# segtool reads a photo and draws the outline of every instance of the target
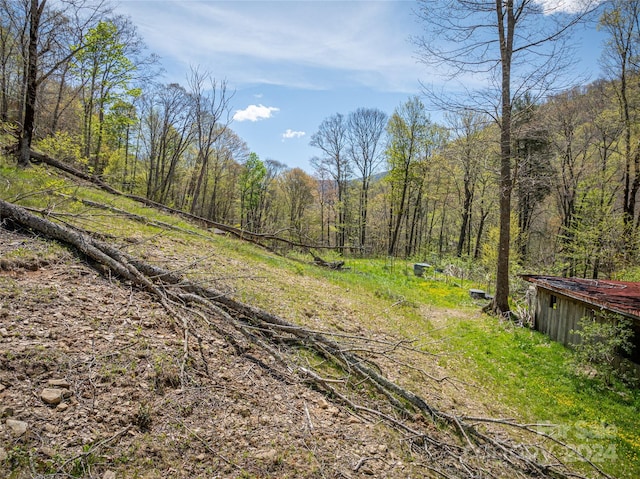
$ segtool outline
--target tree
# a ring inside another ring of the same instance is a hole
[[[27,53],[25,86],[26,91],[22,129],[20,139],[18,164],[22,167],[28,166],[30,162],[30,152],[34,129],[38,79],[38,44],[40,24],[46,1],[30,0],[29,16],[28,18],[29,36]]]
[[[210,178],[211,187],[209,193],[209,205],[207,217],[217,222],[227,222],[231,220],[232,207],[236,194],[234,190],[240,163],[245,163],[250,152],[245,142],[230,128],[226,128],[223,134],[215,142],[210,163]]]
[[[257,154],[252,152],[249,156],[245,164],[239,179],[241,224],[242,228],[252,232],[258,232],[261,226],[259,219],[264,192],[264,181],[267,176],[267,169]]]
[[[585,180],[585,186],[576,203],[570,230],[566,231],[563,236],[568,237],[572,241],[564,243],[562,252],[566,263],[570,268],[569,275],[597,279],[601,271],[611,271],[616,258],[627,246],[625,241],[623,216],[615,213],[613,203],[609,201],[603,202],[602,191],[598,186],[598,172],[594,172],[591,176]]]
[[[15,31],[11,13],[11,6],[13,2],[6,0],[1,0],[0,3],[0,30],[0,121],[7,122],[9,119],[9,105],[12,98],[12,94],[11,89],[14,77],[17,77],[17,67],[16,54],[19,47],[19,39],[18,32]]]
[[[558,215],[559,235],[564,274],[595,278],[602,272],[612,272],[614,265],[630,251],[637,251],[636,235],[627,235],[629,225],[626,221],[623,205],[624,184],[621,180],[625,169],[623,123],[619,114],[617,102],[613,97],[614,87],[609,82],[599,81],[582,89],[575,89],[553,97],[541,110],[545,112],[544,124],[554,135],[550,135],[555,173],[550,182],[556,200]]]
[[[205,182],[214,145],[219,138],[224,134],[230,122],[229,105],[232,96],[227,92],[227,82],[223,80],[219,82],[208,73],[199,71],[197,68],[192,70],[189,78],[190,94],[194,107],[194,125],[196,148],[196,162],[188,193],[192,199],[190,211],[193,214],[204,209],[205,187]],[[203,199],[200,204],[201,195]]]
[[[530,234],[536,211],[541,203],[550,193],[553,180],[553,170],[551,166],[550,135],[547,124],[540,119],[539,106],[526,95],[514,105],[517,119],[514,123],[514,147],[518,172],[515,179],[515,191],[517,202],[518,236],[518,249],[520,261],[526,261],[529,255]]]
[[[272,231],[280,226],[285,220],[286,209],[281,199],[279,184],[282,175],[287,170],[287,166],[283,163],[273,159],[267,158],[264,162],[266,169],[266,175],[263,184],[263,192],[262,201],[260,207],[260,220],[263,228],[268,228]]]
[[[68,61],[85,46],[81,44],[70,48],[64,56],[55,58],[49,63],[43,61],[39,65],[39,61],[46,59],[48,54],[61,52],[61,47],[58,43],[56,35],[60,32],[60,22],[72,21],[77,22],[76,31],[80,32],[85,31],[102,11],[102,2],[87,5],[82,0],[63,2],[64,10],[48,10],[47,5],[47,0],[23,0],[25,8],[24,29],[29,32],[23,45],[24,73],[23,83],[25,94],[24,106],[22,112],[22,127],[19,140],[18,159],[18,166],[25,167],[29,165],[31,146],[35,126],[37,93],[39,85],[63,64]],[[85,17],[84,12],[89,12]]]
[[[309,235],[309,222],[303,221],[305,217],[306,212],[313,203],[315,184],[314,180],[300,168],[294,168],[285,172],[281,180],[281,187],[283,191],[288,212],[287,216],[288,222],[288,226],[296,236],[298,240],[302,242],[305,237]]]
[[[568,249],[574,238],[574,221],[584,179],[590,169],[589,152],[593,138],[593,130],[590,123],[585,122],[586,110],[583,106],[584,96],[579,88],[576,88],[555,96],[548,104],[548,113],[545,119],[546,123],[554,133],[551,138],[551,147],[555,157],[554,164],[556,170],[555,179],[552,183],[560,219],[560,229],[559,233],[563,249]],[[564,258],[568,260],[563,272],[570,276],[575,274],[575,264],[568,258]]]
[[[347,124],[349,144],[349,150],[353,163],[359,171],[361,178],[361,185],[359,203],[359,248],[365,248],[366,244],[368,201],[369,192],[372,176],[383,160],[381,144],[381,137],[385,130],[388,115],[380,110],[368,108],[359,108],[348,115]]]
[[[462,184],[458,186],[462,200],[461,222],[456,251],[458,257],[462,256],[466,245],[468,255],[470,251],[471,224],[476,182],[485,167],[487,147],[486,142],[482,137],[486,130],[489,120],[486,116],[473,111],[465,111],[457,115],[449,115],[449,123],[455,137],[449,146],[446,155],[453,161],[454,175],[456,179],[462,176]]]
[[[319,158],[318,162],[332,178],[336,185],[337,195],[336,241],[336,247],[342,253],[346,243],[346,206],[348,181],[352,173],[352,167],[347,150],[348,146],[347,125],[342,114],[337,113],[322,121],[317,132],[312,135],[310,145],[319,148],[325,156]]]
[[[615,214],[614,208],[615,200],[620,188],[618,162],[619,157],[616,153],[618,142],[623,126],[612,99],[612,87],[607,81],[597,81],[589,88],[587,101],[589,117],[588,121],[592,124],[596,153],[592,155],[595,161],[593,177],[590,181],[589,188],[597,197],[594,202],[596,209],[596,218],[600,219],[602,223],[619,220],[619,215]],[[619,235],[617,231],[611,232],[602,225],[598,223],[595,242],[596,250],[593,260],[591,278],[597,278],[602,270],[611,273],[614,263],[614,258],[620,257],[619,253],[625,251],[628,247],[624,231]],[[619,238],[616,243],[624,243],[621,249],[614,249],[614,245],[607,241],[607,237],[612,237],[611,233]],[[623,215],[622,221],[626,220]]]
[[[632,138],[637,123],[638,103],[634,96],[630,87],[632,75],[637,75],[637,71],[640,51],[640,0],[613,0],[608,4],[609,8],[603,13],[600,19],[600,24],[610,36],[606,44],[603,58],[605,69],[613,80],[612,85],[615,90],[620,116],[623,126],[623,147],[624,169],[622,181],[624,186],[623,195],[623,201],[624,221],[627,228],[626,235],[630,236],[633,228],[636,212],[636,205],[640,184],[640,141]]]
[[[96,173],[100,173],[105,166],[100,158],[102,147],[105,120],[109,107],[122,101],[139,96],[140,92],[137,88],[133,88],[132,83],[141,65],[153,61],[153,57],[146,60],[138,58],[142,50],[142,43],[134,27],[129,20],[123,17],[116,17],[110,20],[102,21],[89,30],[82,40],[83,46],[75,56],[72,70],[81,82],[80,97],[83,108],[83,126],[84,154],[87,159],[93,157],[93,168]],[[97,114],[97,128],[93,125]],[[112,113],[118,113],[116,108]]]
[[[545,11],[541,3],[535,0],[468,0],[462,1],[420,0],[419,15],[425,26],[425,35],[414,40],[421,51],[421,58],[425,63],[444,69],[449,77],[463,79],[469,74],[479,75],[492,87],[473,93],[466,99],[472,108],[492,114],[500,129],[499,206],[500,233],[498,243],[496,290],[491,309],[498,314],[509,313],[509,259],[513,159],[512,148],[512,111],[514,99],[526,92],[544,93],[548,84],[558,77],[561,69],[569,60],[570,56],[566,55],[565,42],[570,28],[590,12],[594,2],[586,0],[577,13],[565,14],[557,10]],[[458,109],[464,106],[458,98],[460,94],[442,97],[435,87],[425,87],[426,92],[435,103],[449,108]]]
[[[109,113],[105,118],[104,125],[104,129],[105,143],[113,154],[110,156],[110,160],[104,169],[104,173],[121,184],[122,190],[132,192],[133,178],[130,178],[130,172],[132,175],[133,169],[131,163],[132,158],[131,151],[131,133],[139,121],[137,114],[135,102],[130,102],[122,100],[118,100],[111,105]]]
[[[174,181],[180,166],[184,160],[183,156],[193,140],[193,103],[191,98],[183,87],[177,84],[171,84],[158,87],[143,97],[140,118],[140,135],[144,152],[144,159],[147,163],[146,197],[153,200],[166,204],[169,200],[171,188],[175,188]]]
[[[329,216],[334,207],[337,194],[336,192],[335,183],[331,181],[331,175],[324,161],[317,157],[313,157],[310,161],[311,165],[315,167],[315,176],[317,187],[317,199],[319,204],[320,222],[320,244],[331,246],[331,237],[330,233],[331,223]]]
[[[434,127],[429,119],[423,104],[417,97],[413,97],[397,109],[390,118],[387,128],[388,138],[387,152],[386,152],[389,169],[387,180],[391,185],[391,196],[390,203],[388,256],[396,255],[401,225],[408,218],[408,203],[412,180],[412,174],[416,163],[428,157],[427,153],[433,141],[432,132]]]

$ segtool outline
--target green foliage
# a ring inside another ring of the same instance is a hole
[[[85,46],[77,53],[75,58],[76,62],[74,66],[81,74],[90,75],[94,78],[101,78],[104,83],[101,87],[105,93],[112,94],[114,87],[125,88],[131,79],[135,66],[126,56],[126,45],[121,40],[117,25],[108,21],[100,21],[96,27],[90,29],[84,40]],[[109,97],[107,101],[112,101],[116,97]]]
[[[496,226],[489,229],[486,235],[486,241],[482,244],[481,255],[479,261],[480,265],[487,271],[488,279],[488,283],[495,284],[496,272],[496,266],[499,252],[498,247],[499,241],[499,227]],[[518,224],[517,219],[512,213],[512,219],[510,225],[510,259],[509,263],[510,269],[509,273],[512,279],[518,274],[520,267],[520,258],[518,230]]]
[[[615,273],[611,275],[611,279],[621,281],[640,282],[640,266],[636,265],[630,265],[625,268],[618,269]]]
[[[151,409],[147,403],[141,403],[139,407],[137,414],[135,415],[134,422],[141,432],[146,432],[150,431],[153,421],[151,413]]]
[[[403,261],[394,261],[392,265],[388,264],[386,260],[352,259],[348,263],[353,270],[345,273],[332,273],[333,279],[352,288],[359,288],[367,291],[379,298],[388,300],[413,309],[419,304],[427,304],[440,307],[462,307],[475,306],[468,293],[467,287],[473,287],[473,283],[464,281],[461,277],[453,277],[446,273],[438,273],[434,269],[423,277],[418,277],[413,274],[413,262]],[[438,269],[448,269],[446,266]]]
[[[138,119],[136,115],[136,110],[134,105],[130,102],[122,98],[116,98],[113,102],[108,113],[105,117],[104,122],[105,130],[108,136],[109,141],[113,144],[117,144],[123,141],[126,137],[127,131],[135,126]],[[140,95],[138,88],[127,92],[133,97]]]
[[[84,445],[82,454],[71,462],[69,474],[72,477],[86,477],[91,475],[91,470],[94,465],[98,464],[103,461],[100,456],[92,452],[92,445]]]
[[[631,388],[614,380],[610,387],[605,387],[599,379],[576,374],[573,365],[574,352],[538,332],[514,326],[512,322],[502,322],[497,318],[483,317],[481,322],[476,319],[453,320],[442,330],[434,331],[433,336],[442,339],[441,343],[434,342],[431,353],[439,353],[439,363],[456,372],[458,380],[484,385],[472,396],[495,414],[504,414],[505,409],[510,409],[525,422],[550,425],[538,427],[541,431],[563,442],[571,444],[608,473],[615,477],[632,479],[640,476],[640,435],[637,428],[637,412],[640,407],[640,390]],[[579,468],[584,461],[561,450],[562,458]]]
[[[29,449],[24,446],[16,446],[7,452],[7,457],[5,460],[9,467],[9,471],[18,470],[26,467],[30,463],[33,450]]]
[[[8,479],[26,477],[23,472],[29,470],[33,473],[47,474],[54,474],[59,471],[60,465],[64,462],[61,457],[57,454],[50,458],[45,458],[31,445],[21,444],[15,446],[7,451],[7,456],[5,460],[0,462],[0,471],[12,473],[6,476]]]
[[[429,169],[436,161],[437,151],[441,149],[446,139],[446,130],[431,122],[422,103],[417,97],[413,97],[396,110],[390,119],[387,127],[388,141],[386,152],[388,172],[384,180],[390,187],[388,195],[390,216],[389,221],[390,232],[388,254],[395,255],[399,250],[400,234],[404,220],[411,216],[415,218],[419,210],[424,209],[425,193],[425,184]],[[405,254],[409,256],[413,253],[413,245],[416,241],[414,228],[409,228],[410,232],[405,249]]]
[[[242,226],[252,231],[257,231],[260,225],[259,211],[264,193],[264,182],[267,175],[267,170],[264,163],[260,159],[257,154],[251,153],[245,164],[239,180],[241,207]]]
[[[61,161],[68,162],[72,162],[86,165],[88,160],[82,157],[81,148],[81,140],[64,131],[57,131],[52,135],[40,140],[37,144],[37,148],[46,154]]]
[[[72,69],[73,73],[81,79],[83,90],[80,96],[83,108],[83,155],[94,157],[93,166],[96,173],[101,173],[104,166],[104,160],[100,158],[104,137],[119,131],[121,135],[125,127],[133,122],[133,109],[126,99],[140,96],[140,88],[130,88],[137,67],[130,57],[134,43],[129,44],[132,38],[127,38],[129,25],[125,22],[101,21],[87,33],[83,40],[84,46],[76,53]]]
[[[566,242],[564,257],[570,266],[570,270],[583,277],[597,277],[601,273],[609,274],[613,271],[616,260],[616,255],[627,248],[637,250],[637,245],[632,245],[630,239],[623,234],[624,228],[622,217],[614,214],[613,195],[605,192],[588,182],[585,186],[586,191],[576,206],[576,212],[570,226],[563,231],[562,237]],[[604,196],[608,198],[605,202]]]
[[[119,150],[106,150],[102,156],[106,165],[103,172],[105,176],[109,177],[112,184],[117,185],[123,184],[127,178],[123,175],[126,170],[125,165],[125,159],[123,153]]]
[[[596,313],[594,317],[585,317],[579,320],[577,329],[570,332],[581,337],[581,342],[575,346],[576,353],[575,360],[579,367],[592,367],[607,385],[611,385],[613,377],[621,377],[622,371],[620,367],[621,354],[630,354],[633,348],[633,332],[630,319],[605,311]]]

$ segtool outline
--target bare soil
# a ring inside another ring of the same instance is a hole
[[[182,332],[161,306],[148,295],[98,273],[69,252],[41,262],[38,252],[48,250],[45,241],[0,228],[0,457],[0,477],[139,477],[150,478],[279,477],[337,478],[364,477],[426,477],[429,470],[415,460],[403,438],[379,424],[367,423],[305,385],[279,378],[246,357],[237,355],[222,337],[212,338],[192,351],[204,360],[183,365],[185,344]],[[45,389],[63,390],[60,404],[47,404],[41,395]],[[35,253],[17,261],[10,253],[20,248]],[[10,427],[10,420],[26,423],[27,431],[21,434]]]

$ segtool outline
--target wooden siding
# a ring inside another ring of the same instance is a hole
[[[577,344],[582,340],[578,334],[572,334],[571,331],[578,329],[578,321],[582,318],[593,314],[593,308],[562,295],[537,287],[535,293],[529,298],[533,299],[530,303],[531,308],[534,312],[534,328],[539,331],[547,335],[553,340],[566,345]]]
[[[581,318],[588,316],[593,316],[595,312],[605,309],[592,304],[588,304],[581,301],[544,288],[538,285],[531,285],[527,294],[529,310],[533,315],[534,328],[548,336],[553,340],[568,346],[581,343],[581,337],[576,334],[571,334],[571,330],[579,330],[578,323]],[[626,315],[632,322],[631,327],[634,334],[632,340],[634,346],[631,354],[626,357],[637,364],[640,372],[640,319],[635,316]]]

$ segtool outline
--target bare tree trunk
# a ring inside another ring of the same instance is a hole
[[[68,68],[66,66],[63,72],[58,83],[58,92],[53,112],[52,117],[50,128],[51,133],[57,132],[58,127],[58,123],[63,111],[62,104],[63,96],[66,85],[65,81]]]
[[[496,282],[496,293],[491,307],[498,315],[510,312],[509,301],[509,276],[511,209],[511,197],[512,189],[511,166],[512,157],[511,148],[511,111],[512,107],[511,90],[511,63],[513,52],[513,43],[515,23],[513,0],[496,0],[496,7],[500,44],[502,81],[501,88],[501,125],[500,160],[499,237]]]
[[[31,0],[30,5],[28,57],[26,85],[26,93],[22,131],[20,139],[18,165],[21,167],[28,167],[30,163],[30,154],[35,122],[35,109],[37,97],[37,76],[38,38],[39,24],[46,0],[42,0],[39,5],[37,0]]]
[[[399,203],[399,210],[396,217],[395,222],[392,228],[392,233],[390,238],[390,242],[388,250],[388,255],[393,256],[396,252],[400,228],[405,215],[405,206],[408,187],[408,178],[409,172],[407,166],[404,172],[402,191]]]
[[[475,260],[479,259],[481,250],[481,241],[485,223],[489,212],[484,210],[484,206],[480,206],[480,219],[478,224],[478,228],[476,234],[475,246],[474,251],[474,258]]]
[[[471,232],[470,223],[473,193],[470,187],[470,179],[468,174],[465,174],[464,185],[464,194],[462,218],[456,253],[458,257],[461,257],[464,250],[464,246],[467,238],[471,236]]]

